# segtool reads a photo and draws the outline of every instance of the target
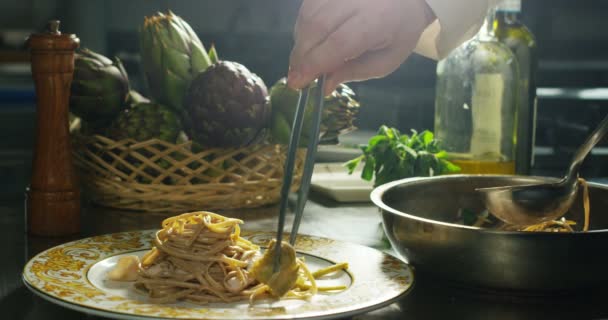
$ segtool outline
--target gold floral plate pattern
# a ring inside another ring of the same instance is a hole
[[[296,246],[299,255],[303,256],[309,268],[313,270],[338,262],[349,262],[349,270],[319,281],[318,285],[345,284],[348,289],[337,293],[321,293],[308,300],[268,300],[256,302],[251,308],[247,301],[201,305],[185,302],[173,304],[154,304],[146,302],[145,295],[135,290],[132,283],[117,282],[106,280],[105,275],[115,264],[121,255],[130,254],[141,255],[150,249],[154,230],[121,233],[92,237],[64,244],[45,251],[32,258],[24,267],[23,278],[26,286],[41,297],[61,306],[87,313],[119,319],[144,319],[159,318],[182,319],[326,319],[349,316],[373,310],[392,303],[407,292],[413,284],[413,274],[408,265],[396,258],[371,248],[355,244],[311,236],[299,235]],[[242,236],[263,247],[275,234],[267,232],[251,232]]]

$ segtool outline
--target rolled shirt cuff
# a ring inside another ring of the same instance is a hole
[[[419,39],[415,52],[427,57],[438,60],[446,57],[450,52],[461,44],[470,39],[478,32],[482,25],[489,9],[496,5],[497,0],[425,0],[434,13],[437,19],[426,28]]]

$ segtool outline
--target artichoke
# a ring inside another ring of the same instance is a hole
[[[281,265],[276,272],[273,269],[276,252],[275,248],[278,243],[274,239],[269,242],[268,248],[262,257],[254,261],[250,269],[250,275],[259,282],[268,286],[271,294],[277,297],[283,296],[294,286],[298,279],[298,275],[300,268],[296,256],[296,252],[294,248],[286,242],[282,242],[279,261]]]
[[[89,133],[95,133],[104,128],[126,107],[126,101],[129,90],[129,82],[127,74],[118,58],[113,62],[106,57],[87,49],[83,49],[75,54],[75,67],[71,89],[70,104],[70,112],[83,120],[83,125],[88,128]]]
[[[359,110],[359,104],[356,99],[355,94],[347,85],[342,84],[328,96],[324,97],[324,106],[320,134],[320,143],[325,144],[330,144],[337,143],[339,135],[355,129],[353,122]],[[278,81],[270,90],[270,98],[272,107],[271,128],[271,134],[273,139],[279,143],[287,144],[289,141],[291,130],[299,95],[298,91],[289,88],[285,78]],[[313,84],[304,116],[304,120],[300,144],[303,147],[307,145],[312,124],[312,116],[315,91],[319,89]]]
[[[270,115],[270,109],[267,96],[267,88],[262,80],[239,63],[227,61],[220,61],[211,66],[193,80],[186,97],[184,119],[189,135],[193,141],[207,147],[236,147],[245,146],[255,142],[264,134]]]
[[[209,50],[208,55],[210,59],[211,63],[215,63],[219,62],[219,58],[218,54],[214,45],[212,44],[211,48]]]
[[[142,95],[138,92],[134,90],[130,90],[127,96],[127,107],[132,107],[140,103],[148,103],[151,101],[150,100]]]
[[[180,136],[180,132],[182,129],[178,116],[170,109],[159,104],[143,101],[145,102],[138,102],[122,113],[116,118],[107,132],[107,136],[115,140],[120,140],[130,138],[139,141],[144,141],[152,139],[160,139],[174,144]]]
[[[170,12],[166,14],[159,13],[154,16],[145,18],[144,24],[140,31],[140,47],[145,78],[149,87],[150,93],[155,100],[179,112],[182,110],[184,96],[193,78],[208,67],[212,63],[202,43],[189,25],[179,17]]]

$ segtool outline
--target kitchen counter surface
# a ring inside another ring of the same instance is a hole
[[[352,319],[498,319],[593,319],[608,318],[608,306],[605,302],[608,294],[603,292],[589,293],[582,292],[574,296],[546,297],[521,297],[450,287],[431,278],[417,274],[414,287],[405,297],[390,306],[368,313],[356,316]],[[3,261],[0,265],[0,309],[3,319],[104,319],[66,309],[52,304],[34,295],[24,287],[20,276],[23,266],[28,259],[41,251],[67,241],[91,235],[133,230],[156,228],[166,215],[138,212],[130,212],[85,205],[83,211],[84,226],[82,236],[56,239],[29,237],[24,232],[24,218],[22,202],[13,200],[0,205],[0,240]],[[339,204],[314,193],[307,206],[301,228],[301,233],[335,238],[339,240],[354,242],[388,252],[393,252],[383,237],[378,210],[370,204]],[[266,208],[223,212],[220,213],[245,219],[245,230],[274,230],[277,207]],[[292,215],[287,220],[287,226],[291,225]]]

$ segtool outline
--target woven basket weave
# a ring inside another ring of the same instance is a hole
[[[191,142],[173,144],[157,139],[141,142],[129,139],[117,141],[98,135],[92,136],[72,135],[74,161],[80,172],[81,183],[93,201],[101,205],[120,209],[143,210],[153,212],[185,212],[191,210],[203,210],[246,208],[257,207],[278,202],[280,193],[286,152],[285,146],[275,145],[259,145],[235,149],[206,149],[199,152],[193,152]],[[300,183],[305,154],[305,150],[299,150],[296,165],[292,190],[296,190]]]

